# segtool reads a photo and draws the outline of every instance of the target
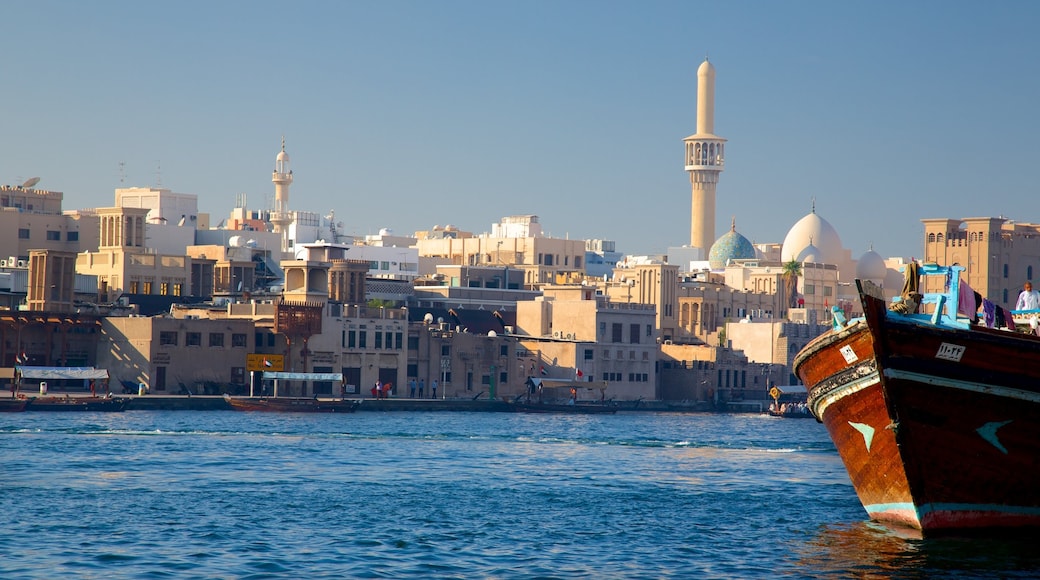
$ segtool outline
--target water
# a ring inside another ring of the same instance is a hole
[[[610,417],[464,413],[358,413],[351,415],[291,415],[214,412],[129,411],[109,414],[20,413],[0,415],[0,578],[700,578],[828,577],[832,578],[1035,577],[1040,574],[1035,538],[919,540],[868,522],[824,429],[813,421],[746,415],[619,414]]]

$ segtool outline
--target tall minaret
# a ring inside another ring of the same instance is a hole
[[[272,181],[275,186],[275,197],[274,208],[270,215],[270,220],[276,233],[280,233],[282,238],[281,252],[288,252],[288,226],[292,221],[292,215],[289,209],[289,187],[293,180],[289,157],[285,150],[285,141],[283,136],[281,149],[276,158],[276,166],[272,175]]]
[[[724,144],[726,140],[714,134],[714,114],[715,68],[707,59],[698,68],[697,133],[684,139],[686,149],[685,160],[685,169],[689,172],[692,189],[691,236],[690,246],[700,248],[701,259],[707,259],[708,252],[715,240],[715,210],[716,188],[724,163]]]

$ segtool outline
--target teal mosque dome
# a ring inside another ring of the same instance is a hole
[[[731,226],[731,230],[722,236],[712,245],[708,256],[709,266],[713,269],[723,269],[733,260],[744,259],[753,259],[757,257],[756,249],[747,238],[735,231],[735,219]]]

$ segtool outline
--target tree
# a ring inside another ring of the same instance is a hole
[[[800,262],[792,260],[783,264],[783,270],[782,279],[784,283],[784,288],[787,295],[789,308],[798,308],[798,302],[797,282],[802,273],[802,266]]]

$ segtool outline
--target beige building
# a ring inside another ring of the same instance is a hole
[[[1025,280],[1036,282],[1040,274],[1040,224],[1022,223],[1001,217],[955,218],[921,219],[924,226],[924,261],[947,265],[959,265],[965,268],[961,278],[986,299],[1009,308],[1014,307]],[[939,292],[943,289],[936,286],[942,282],[925,278],[923,292]]]
[[[655,325],[662,340],[671,340],[678,335],[678,310],[679,266],[661,263],[650,263],[615,267],[612,281],[601,283],[605,295],[614,303],[633,303],[653,305],[656,315]]]
[[[68,252],[78,252],[81,248],[81,239],[84,227],[90,233],[97,223],[93,218],[79,215],[63,215],[62,210],[63,193],[29,188],[0,185],[0,267],[13,268],[27,268],[30,250],[48,250]],[[87,240],[95,238],[95,234],[86,236]]]
[[[98,343],[97,367],[109,369],[112,387],[117,393],[120,386],[144,383],[155,393],[177,394],[187,392],[195,394],[216,394],[229,386],[241,392],[247,386],[246,355],[254,350],[254,326],[252,320],[157,317],[109,317],[102,319]]]
[[[658,338],[655,306],[638,303],[616,303],[597,293],[591,285],[545,286],[542,297],[517,304],[516,332],[522,347],[528,351],[540,353],[539,372],[548,378],[578,378],[583,381],[604,381],[608,386],[607,396],[623,400],[656,399],[656,365]]]
[[[495,224],[490,235],[463,238],[449,237],[418,239],[417,246],[420,257],[439,258],[453,265],[504,267],[508,266],[524,272],[524,288],[531,288],[543,284],[552,284],[570,280],[578,280],[584,271],[585,241],[547,237],[543,235],[537,215],[505,217],[500,224]]]
[[[124,293],[135,294],[175,296],[186,295],[190,280],[191,261],[186,255],[168,255],[156,254],[147,247],[145,233],[147,208],[104,208],[97,210],[100,226],[100,242],[97,252],[83,252],[78,255],[76,268],[79,273],[97,276],[99,299],[110,301]]]

